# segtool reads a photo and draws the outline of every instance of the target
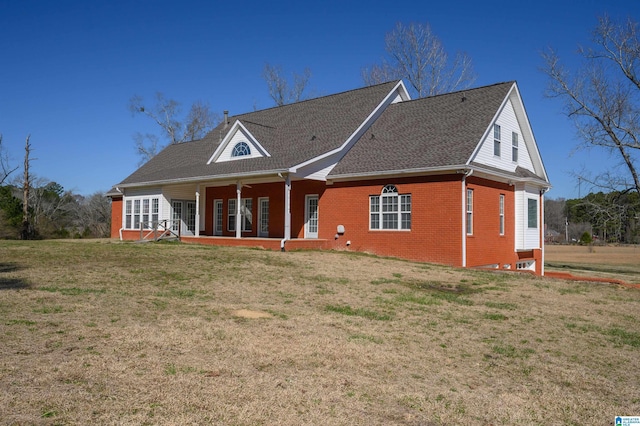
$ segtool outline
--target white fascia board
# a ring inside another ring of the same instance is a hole
[[[367,180],[394,177],[402,177],[422,175],[454,174],[467,174],[472,171],[476,173],[481,174],[488,178],[504,182],[521,183],[531,183],[537,186],[548,189],[552,186],[546,181],[539,179],[515,176],[507,172],[503,173],[500,172],[466,164],[452,165],[444,167],[435,167],[393,170],[378,172],[355,173],[335,175],[327,178],[327,181],[333,182],[355,180]]]
[[[144,182],[124,184],[118,184],[118,188],[128,188],[154,186],[187,183],[199,183],[234,179],[232,180],[257,178],[267,176],[278,176],[278,174],[284,174],[289,173],[289,169],[274,169],[276,170],[258,171],[250,173],[236,173],[211,176],[200,176],[196,177],[172,179]]]
[[[507,98],[512,98],[512,102],[516,115],[522,130],[527,132],[527,136],[525,139],[529,153],[535,166],[540,169],[545,181],[549,181],[538,147],[537,143],[534,136],[522,98],[516,84],[515,83]],[[520,118],[523,121],[520,123]]]
[[[402,177],[418,175],[443,174],[462,172],[464,172],[472,168],[464,163],[459,165],[451,165],[444,167],[432,167],[383,171],[359,173],[352,173],[329,176],[326,180],[330,181],[368,180],[373,179],[395,177]]]
[[[293,174],[300,168],[308,165],[340,152],[345,150],[351,143],[355,142],[374,120],[371,119],[376,118],[397,96],[396,92],[400,95],[403,101],[411,99],[405,86],[402,80],[400,80],[378,105],[358,127],[346,140],[341,146],[304,162],[290,167]]]
[[[231,140],[235,135],[240,130],[249,140],[252,145],[259,151],[262,156],[268,157],[272,156],[270,154],[248,130],[240,121],[241,120],[236,120],[227,133],[224,139],[220,143],[206,164],[208,165],[216,161],[220,156]]]

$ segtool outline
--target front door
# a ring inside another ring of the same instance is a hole
[[[318,195],[305,195],[305,238],[318,238]]]

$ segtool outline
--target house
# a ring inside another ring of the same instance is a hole
[[[394,81],[287,105],[233,116],[225,115],[223,122],[201,140],[170,145],[108,192],[112,199],[112,238],[136,240],[152,232],[157,223],[179,235],[182,241],[206,244],[257,246],[278,250],[313,248],[359,251],[463,267],[483,267],[531,271],[543,275],[543,198],[550,185],[516,82],[506,82],[412,101],[402,81]]]

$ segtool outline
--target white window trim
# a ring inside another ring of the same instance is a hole
[[[145,225],[141,229],[153,229],[153,224],[159,222],[160,208],[160,195],[153,195],[151,196],[136,196],[132,197],[128,196],[124,199],[123,213],[122,228],[126,230],[141,230],[140,223],[145,221]],[[127,223],[127,219],[129,219],[129,224]]]
[[[467,235],[473,235],[473,227],[474,229],[473,222],[473,189],[467,188],[466,207],[466,231]]]
[[[253,207],[253,198],[241,198],[241,232],[248,233],[253,232],[253,225],[254,223],[252,211]],[[236,223],[237,205],[236,206],[237,198],[227,199],[227,232],[235,232]],[[242,212],[246,210],[246,205],[248,201],[251,205],[251,210],[250,208],[251,218],[250,222],[251,224],[251,229],[247,229],[247,224],[245,220],[247,214]],[[229,208],[232,203],[235,208]],[[231,221],[231,217],[233,217],[233,221]],[[232,228],[230,225],[233,225],[233,230]]]
[[[501,126],[497,124],[494,124],[494,134],[493,141],[494,139],[493,150],[493,155],[496,157],[501,157]],[[496,150],[498,151],[496,154]]]
[[[505,233],[505,213],[504,209],[505,205],[505,195],[500,193],[499,198],[499,235],[504,237]]]
[[[395,186],[396,185],[385,185],[379,194],[369,196],[369,230],[374,231],[402,231],[407,232],[411,231],[412,221],[412,197],[410,193],[400,194]],[[384,228],[384,214],[389,215],[394,212],[383,212],[384,198],[390,198],[395,196],[397,209],[396,228]],[[409,214],[409,228],[403,228],[403,214]],[[405,198],[408,197],[409,203],[409,210],[403,210],[403,198]],[[376,228],[372,226],[373,215],[377,215],[377,221],[378,227]],[[386,189],[393,187],[394,192],[385,192]],[[377,205],[377,211],[372,211],[372,206]],[[377,199],[377,203],[372,202]]]
[[[519,152],[519,134],[516,132],[512,132],[512,143],[511,158],[512,162],[516,163],[518,162]]]

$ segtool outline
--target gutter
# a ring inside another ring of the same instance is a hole
[[[140,187],[145,187],[171,184],[192,183],[202,183],[214,181],[235,180],[241,177],[244,178],[249,178],[266,177],[289,172],[289,169],[277,169],[273,170],[270,170],[253,174],[239,173],[211,176],[202,176],[190,178],[186,178],[170,179],[144,182],[122,183],[118,184],[119,188]]]

